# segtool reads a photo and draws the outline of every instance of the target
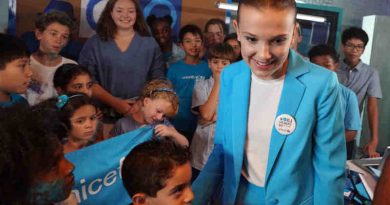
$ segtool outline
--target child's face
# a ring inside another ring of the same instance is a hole
[[[152,205],[180,205],[191,204],[191,202],[194,197],[191,187],[191,178],[192,174],[190,162],[186,163],[186,164],[176,167],[173,173],[172,177],[165,181],[166,186],[162,189],[157,192],[156,197],[146,197],[145,204]]]
[[[55,55],[59,54],[62,49],[67,43],[69,39],[70,33],[70,28],[66,26],[56,22],[54,22],[47,26],[47,28],[42,32],[37,29],[35,33],[37,38],[40,42],[40,44],[39,49],[44,53],[53,55],[54,53]]]
[[[70,119],[71,125],[71,130],[68,137],[77,140],[90,140],[94,135],[96,133],[97,123],[96,111],[96,107],[95,107],[91,105],[84,105],[75,111]]]
[[[157,23],[153,26],[153,34],[156,40],[160,45],[164,45],[170,42],[171,34],[171,29],[168,23],[164,21],[161,21]]]
[[[205,39],[208,47],[210,47],[219,43],[222,43],[224,38],[224,35],[222,26],[219,24],[213,24],[209,25],[205,34]]]
[[[25,93],[28,87],[31,80],[32,72],[30,66],[30,62],[29,58],[25,57],[27,58],[22,58],[16,59],[6,64],[4,69],[0,71],[0,90],[1,92],[10,93]]]
[[[241,51],[243,58],[249,65],[253,74],[262,79],[275,79],[281,77],[283,74],[283,67],[288,57],[290,47],[295,24],[295,11],[292,9],[284,9],[280,10],[271,8],[262,8],[260,9],[249,6],[243,5],[240,8],[239,22],[234,21],[234,27],[236,28],[238,37],[241,43]]]
[[[238,40],[236,39],[230,39],[225,42],[230,45],[233,49],[235,55],[235,59],[238,59],[240,57],[241,53],[241,47]]]
[[[158,99],[145,98],[144,101],[143,109],[143,113],[145,121],[149,124],[156,122],[162,121],[167,113],[171,113],[172,111],[172,105],[168,100],[162,99],[156,98]]]
[[[209,66],[211,69],[213,74],[220,74],[225,66],[229,65],[230,64],[230,60],[226,59],[218,58],[213,58],[209,60],[208,61]]]
[[[322,55],[320,56],[316,56],[311,59],[311,62],[326,68],[330,70],[335,71],[338,69],[338,63],[336,63],[330,55]]]
[[[83,93],[90,97],[92,96],[92,87],[93,83],[91,77],[87,74],[82,74],[73,78],[66,87],[66,92],[75,93]]]
[[[36,178],[36,181],[32,187],[30,191],[30,199],[34,201],[34,204],[50,204],[64,200],[68,197],[71,192],[71,189],[74,183],[74,177],[73,175],[74,165],[65,158],[63,152],[62,147],[59,143],[58,148],[53,156],[55,160],[47,172],[41,173],[40,172]]]
[[[352,63],[358,63],[360,60],[360,58],[364,51],[365,45],[364,47],[364,43],[362,40],[355,38],[350,38],[346,43],[342,45],[342,47],[346,60]]]
[[[117,27],[117,29],[124,29],[124,30],[128,29],[132,29],[134,25],[136,22],[136,8],[134,2],[130,0],[118,0],[115,4],[113,9],[111,13],[111,16],[114,22]]]
[[[202,47],[202,40],[199,34],[187,33],[183,36],[183,41],[181,44],[181,46],[185,52],[187,56],[195,57],[199,57]]]

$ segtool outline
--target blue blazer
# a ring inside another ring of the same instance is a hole
[[[337,78],[334,73],[302,59],[298,54],[290,50],[288,68],[276,117],[286,113],[296,120],[296,128],[294,132],[288,135],[282,135],[274,127],[272,131],[265,184],[265,204],[300,205],[312,204],[319,205],[334,205],[343,204],[344,171],[346,155],[343,120],[340,110],[339,88]],[[238,188],[243,162],[246,137],[251,78],[251,70],[246,62],[242,61],[230,66],[223,71],[221,78],[221,86],[215,142],[215,147],[204,168],[193,184],[195,196],[194,204],[205,205],[220,183],[222,183],[221,198],[222,204],[227,205],[234,204]]]

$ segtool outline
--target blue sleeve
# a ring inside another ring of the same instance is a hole
[[[313,138],[313,158],[312,156],[314,172],[314,197],[313,204],[324,205],[340,205],[344,204],[343,197],[343,189],[345,182],[345,170],[346,154],[345,137],[339,95],[339,88],[336,75],[332,73],[319,97],[317,105],[317,121]]]
[[[346,108],[344,121],[345,129],[348,130],[352,130],[357,131],[361,130],[361,121],[360,114],[357,97],[353,91],[346,88],[348,92],[348,96],[346,100]]]
[[[216,132],[214,140],[214,148],[212,152],[209,157],[208,161],[199,175],[192,185],[195,197],[192,205],[203,205],[208,203],[214,193],[217,189],[219,185],[222,181],[224,170],[224,157],[223,144],[225,136],[224,129],[224,122],[226,119],[227,99],[227,94],[229,90],[226,85],[225,75],[222,72],[221,81],[221,85],[219,97],[220,101],[219,101],[217,113],[218,113],[217,118]]]

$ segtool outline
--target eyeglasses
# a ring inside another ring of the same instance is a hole
[[[344,45],[346,46],[345,47],[349,49],[350,50],[357,49],[355,50],[360,51],[364,50],[364,45],[356,45],[348,43]]]

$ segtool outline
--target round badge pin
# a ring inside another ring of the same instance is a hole
[[[292,134],[295,130],[296,126],[296,122],[294,118],[290,115],[286,114],[282,114],[278,116],[277,117],[275,121],[275,127],[278,132],[283,135],[288,135]]]

